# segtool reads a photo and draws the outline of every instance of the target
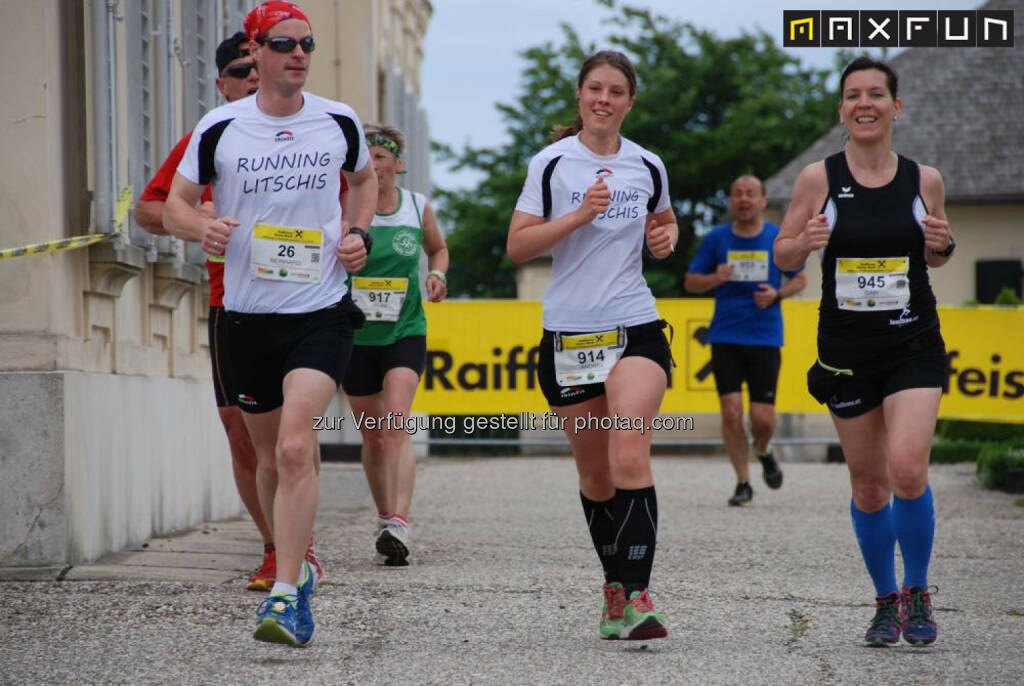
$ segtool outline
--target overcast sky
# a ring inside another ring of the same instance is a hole
[[[519,52],[549,40],[560,41],[559,23],[566,22],[575,27],[584,43],[607,37],[615,28],[601,22],[614,14],[590,0],[432,0],[434,10],[425,43],[422,77],[422,101],[427,111],[433,140],[458,145],[468,141],[475,146],[499,145],[504,139],[504,127],[494,106],[496,102],[513,103],[519,90],[523,62]],[[903,0],[871,0],[865,3],[824,1],[783,3],[763,0],[717,0],[691,3],[680,0],[635,0],[626,4],[653,9],[655,13],[686,21],[726,38],[762,27],[781,42],[783,9],[975,9],[979,0]],[[834,50],[823,48],[788,48],[790,52],[813,66],[830,67]],[[434,163],[431,172],[433,183],[442,187],[470,186],[474,176],[467,174],[456,175]]]

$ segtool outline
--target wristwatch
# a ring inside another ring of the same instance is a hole
[[[936,256],[947,258],[952,255],[956,247],[956,243],[954,239],[950,236],[950,242],[946,249],[941,251],[937,251],[933,250],[932,253]]]
[[[359,227],[350,227],[349,232],[360,236],[362,238],[367,256],[369,256],[373,242],[372,236],[366,231]]]

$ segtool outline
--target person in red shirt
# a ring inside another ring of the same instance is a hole
[[[208,255],[206,263],[210,282],[210,307],[208,329],[212,374],[218,411],[227,436],[232,457],[233,472],[239,496],[260,532],[264,542],[264,556],[261,564],[250,576],[246,585],[249,590],[270,591],[276,576],[276,557],[271,528],[260,504],[257,483],[257,455],[237,404],[236,394],[231,391],[231,367],[223,353],[226,323],[222,298],[224,293],[224,260],[222,256]],[[253,95],[258,89],[259,79],[254,60],[249,54],[249,40],[244,32],[239,31],[221,43],[216,50],[216,63],[220,74],[215,84],[229,102]],[[169,235],[163,224],[163,209],[175,174],[191,137],[190,131],[174,147],[156,174],[146,187],[135,207],[135,221],[152,234]],[[216,218],[209,186],[203,193],[200,211]],[[314,551],[312,540],[305,556],[317,572],[318,579],[323,576],[323,569]],[[342,194],[347,189],[342,175]]]

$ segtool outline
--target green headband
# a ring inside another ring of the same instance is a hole
[[[393,153],[396,157],[400,157],[400,150],[398,144],[390,138],[378,133],[368,134],[366,138],[367,145],[370,147],[382,147]]]

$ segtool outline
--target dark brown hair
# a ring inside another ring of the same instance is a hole
[[[898,77],[896,72],[888,63],[871,58],[867,56],[861,56],[856,59],[846,66],[841,76],[840,87],[840,92],[841,98],[845,87],[845,80],[852,73],[856,71],[874,69],[881,71],[886,75],[887,86],[893,99],[897,98],[898,86]]]
[[[602,50],[588,57],[581,67],[577,81],[577,88],[582,88],[588,74],[598,66],[606,65],[617,69],[624,74],[629,85],[630,97],[635,97],[637,88],[637,80],[635,68],[629,58],[623,53],[612,50]],[[572,124],[567,126],[563,125],[557,125],[552,129],[551,138],[553,142],[578,133],[584,128],[582,118],[578,113]]]

